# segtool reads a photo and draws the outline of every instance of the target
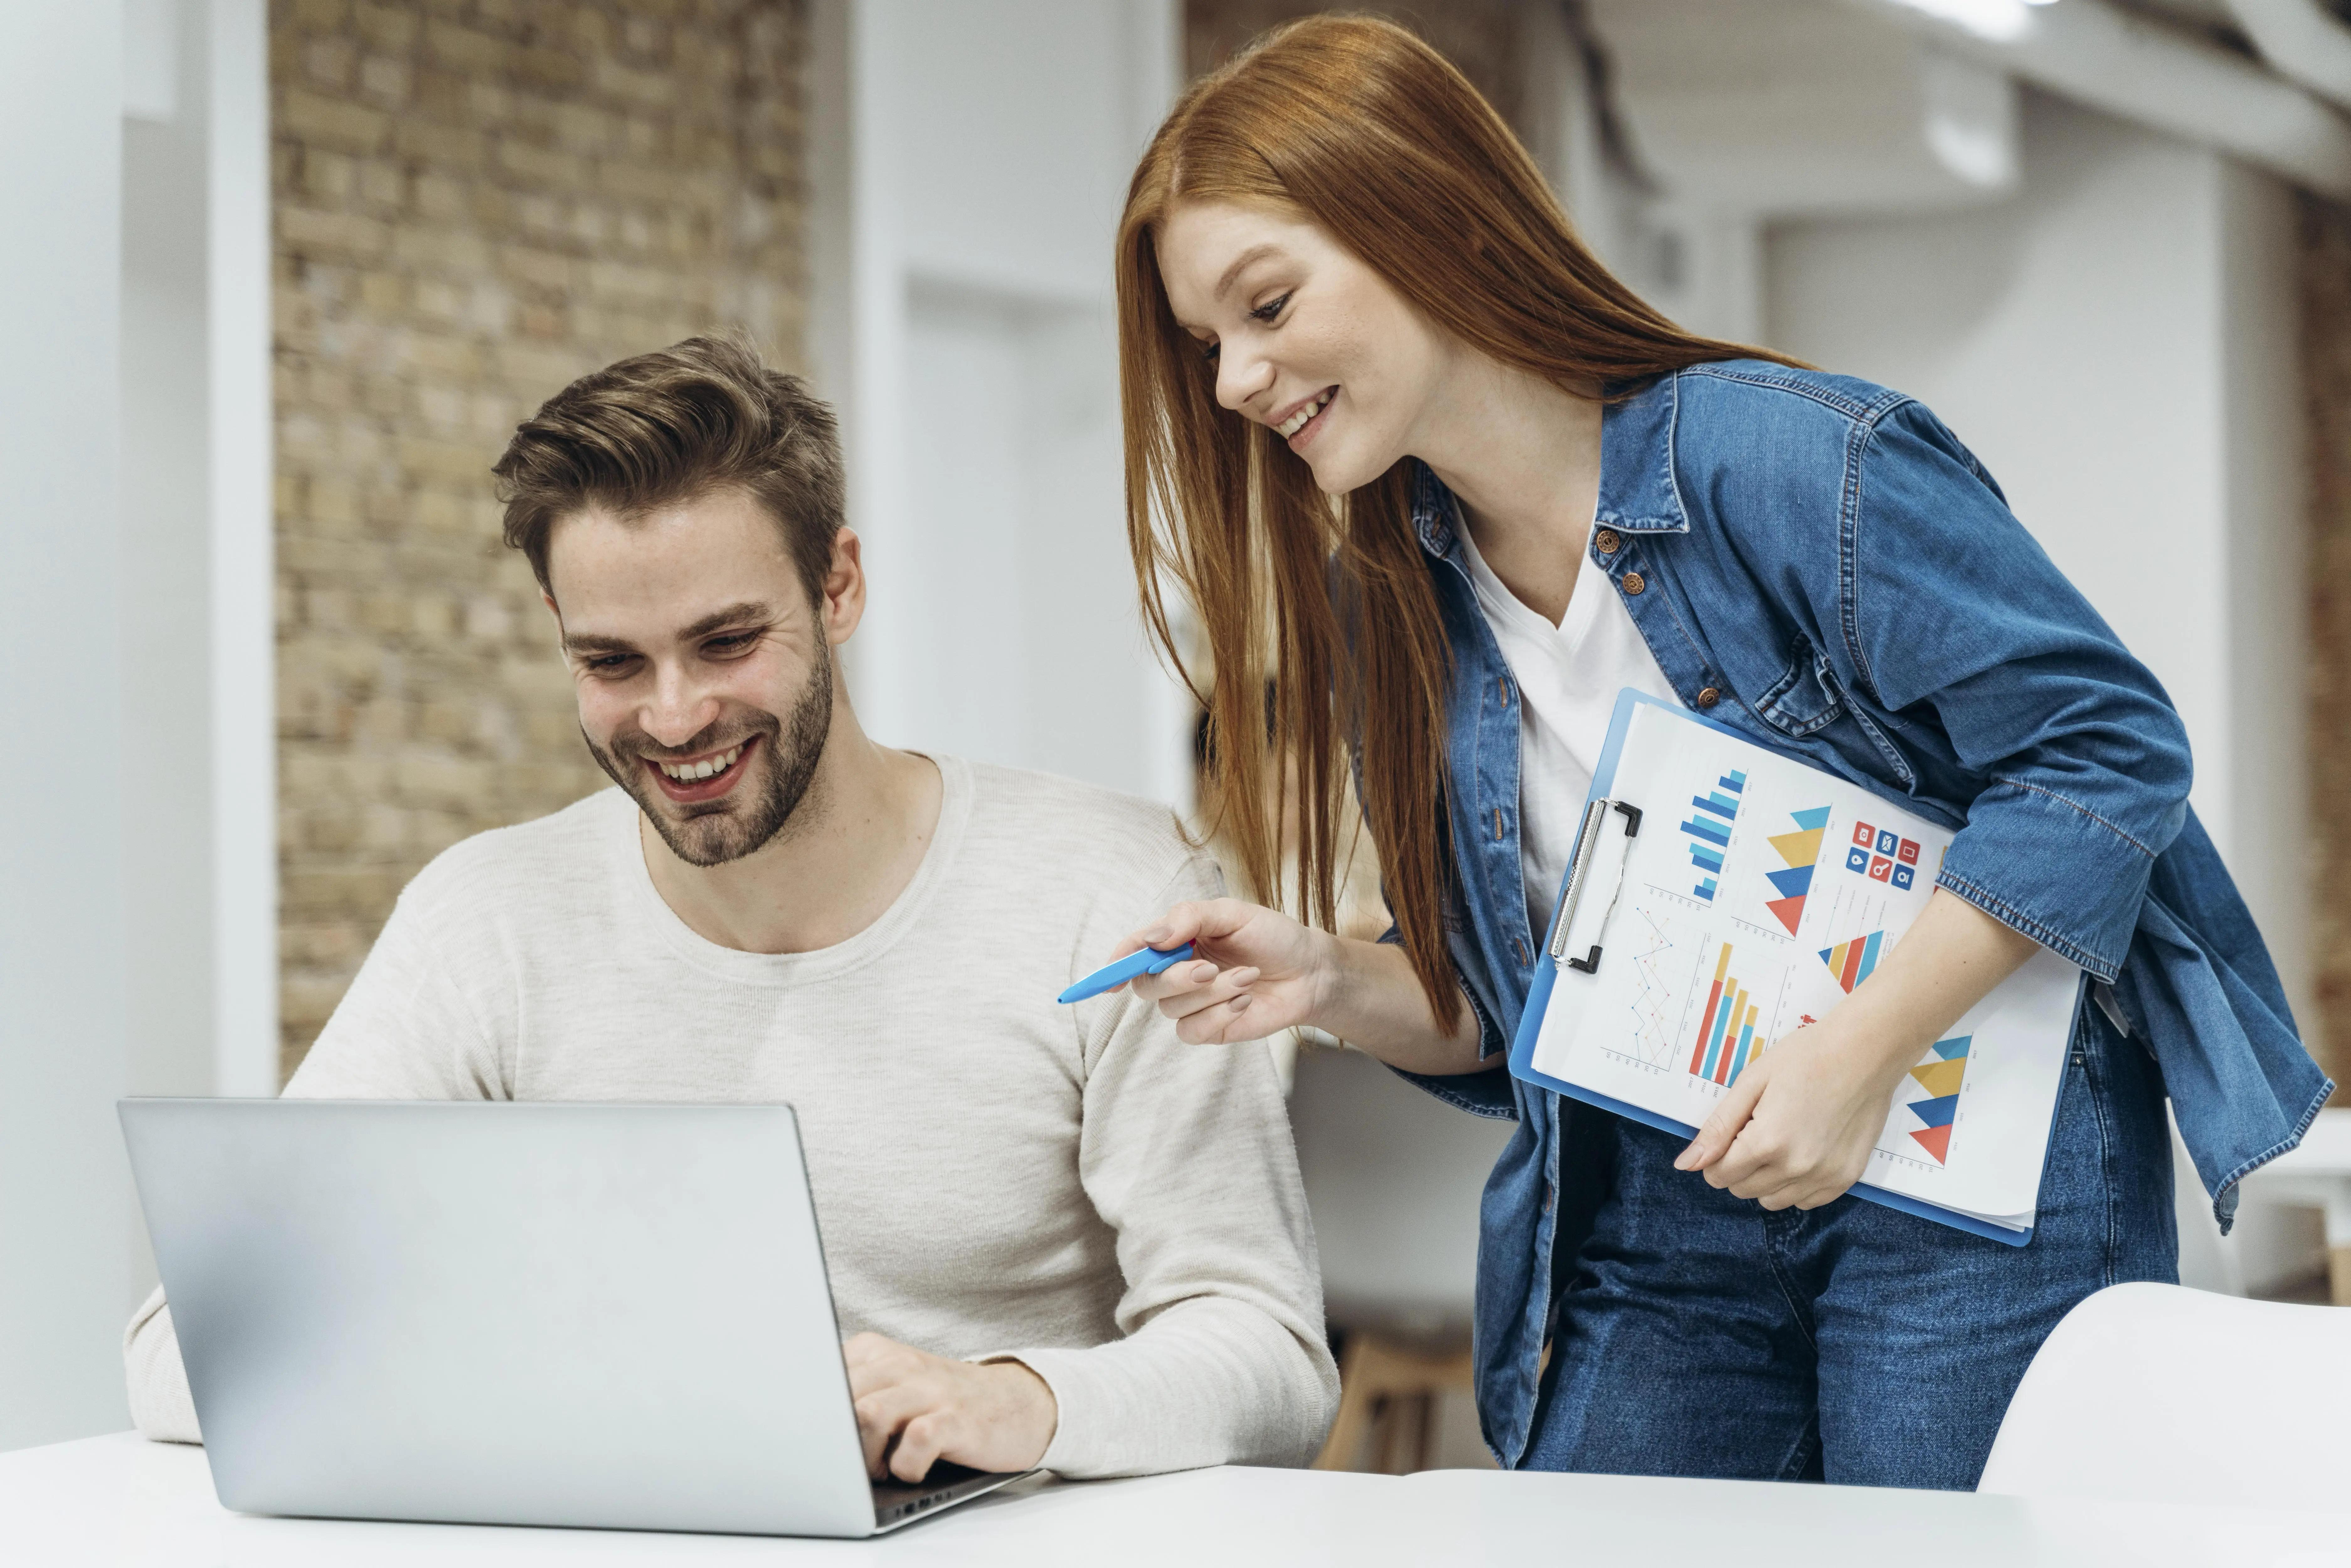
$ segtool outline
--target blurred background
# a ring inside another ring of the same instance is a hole
[[[740,324],[841,406],[873,601],[847,666],[862,716],[881,738],[1071,774],[1191,807],[1193,709],[1142,642],[1123,538],[1108,244],[1134,158],[1182,84],[1303,5],[1240,0],[12,0],[0,30],[0,730],[74,754],[0,771],[0,1448],[123,1427],[119,1331],[152,1277],[112,1121],[119,1093],[271,1093],[302,1057],[410,875],[460,837],[549,811],[598,787],[528,569],[500,548],[487,469],[515,423],[576,374],[702,329]],[[2326,0],[1428,0],[1382,6],[1449,55],[1516,128],[1603,258],[1680,321],[1920,394],[1976,448],[2035,535],[2169,687],[2197,743],[2196,801],[2263,924],[2314,1050],[2340,1079],[2351,1029],[2351,4]],[[1393,1468],[1482,1461],[1458,1375],[1481,1176],[1507,1131],[1427,1102],[1355,1052],[1299,1052],[1292,1104],[1352,1386],[1376,1390],[1329,1461]],[[2254,1205],[2225,1244],[2192,1189],[2181,1204],[2188,1281],[2243,1293],[2310,1294],[2325,1263],[2314,1212]]]

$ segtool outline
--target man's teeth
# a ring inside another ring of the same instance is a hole
[[[674,780],[688,782],[715,776],[731,767],[740,755],[743,747],[739,745],[722,755],[695,763],[679,764],[662,762],[658,764],[664,772]]]
[[[1326,392],[1275,427],[1278,434],[1286,438],[1292,436],[1315,416],[1329,402],[1333,392]]]

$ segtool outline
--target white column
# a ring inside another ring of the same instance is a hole
[[[239,1096],[275,1095],[278,1086],[278,961],[275,696],[274,429],[267,22],[265,0],[209,0],[205,256],[208,361],[213,910],[213,1093]]]
[[[0,145],[14,150],[0,170],[0,712],[17,757],[0,775],[0,1448],[78,1437],[127,1425],[118,1343],[131,1292],[131,1191],[113,1107],[125,1076],[122,811],[125,736],[118,507],[122,57],[120,5],[78,0],[20,0],[0,7]]]

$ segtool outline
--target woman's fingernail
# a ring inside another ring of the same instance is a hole
[[[1246,1009],[1249,1005],[1252,998],[1247,996],[1243,996],[1235,998],[1230,1004],[1233,1011],[1237,1013]]]
[[[1154,927],[1143,934],[1141,939],[1147,946],[1156,946],[1165,941],[1169,934],[1165,925]]]

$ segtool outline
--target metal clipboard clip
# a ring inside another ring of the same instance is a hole
[[[1572,969],[1595,975],[1602,958],[1602,947],[1595,943],[1583,958],[1565,956],[1569,935],[1586,888],[1604,824],[1612,810],[1625,817],[1624,839],[1628,841],[1637,836],[1643,814],[1640,809],[1622,800],[1612,801],[1603,799],[1589,802],[1553,932],[1548,948],[1549,956]],[[1615,884],[1610,888],[1607,917],[1612,916],[1623,883],[1625,862],[1619,859]]]

